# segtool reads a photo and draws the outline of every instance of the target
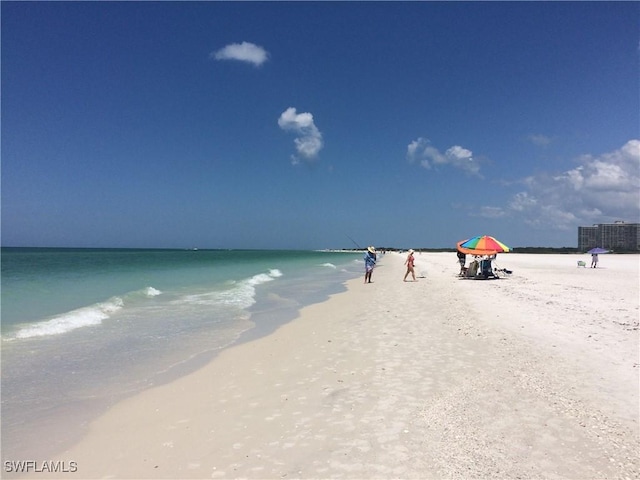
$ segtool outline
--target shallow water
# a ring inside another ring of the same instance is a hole
[[[320,301],[343,288],[343,282],[360,274],[362,269],[362,253],[295,251],[22,249],[4,248],[2,252],[2,457],[16,459],[28,447],[39,445],[42,455],[49,454],[78,436],[91,418],[115,402],[142,389],[168,381],[197,368],[223,348],[250,336],[263,335],[294,317],[301,307]],[[66,433],[60,436],[60,425]]]

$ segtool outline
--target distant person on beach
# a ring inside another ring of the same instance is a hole
[[[414,250],[410,248],[407,258],[405,262],[405,265],[407,265],[407,270],[404,277],[403,281],[406,281],[407,276],[411,273],[414,283],[416,280],[414,268]]]
[[[460,264],[460,270],[459,275],[461,276],[465,274],[465,272],[466,254],[459,250],[458,249],[457,254],[458,260]]]
[[[373,270],[375,267],[377,258],[375,249],[373,246],[369,246],[366,253],[364,257],[365,265],[365,274],[364,283],[372,283],[371,278]]]
[[[596,268],[598,263],[598,255],[597,253],[593,253],[592,255],[592,259],[591,268]]]

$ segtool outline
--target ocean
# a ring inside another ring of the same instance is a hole
[[[358,252],[216,250],[2,248],[1,266],[2,442],[3,460],[51,459],[54,452],[80,437],[90,420],[121,399],[195,370],[209,361],[223,348],[267,334],[296,316],[302,307],[325,300],[330,295],[344,290],[344,281],[363,274],[363,254]],[[22,458],[28,450],[31,458]]]

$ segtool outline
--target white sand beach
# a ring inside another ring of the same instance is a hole
[[[639,349],[640,257],[636,255],[601,255],[599,269],[576,267],[577,260],[589,260],[588,255],[498,255],[498,266],[514,271],[507,279],[478,281],[457,278],[459,268],[455,253],[416,253],[417,282],[402,282],[404,256],[392,252],[381,259],[369,285],[358,279],[348,282],[348,291],[304,309],[299,317],[268,336],[227,349],[197,372],[122,401],[92,423],[84,439],[51,460],[77,462],[77,472],[58,476],[65,478],[218,478],[465,479],[476,478],[565,479],[640,478],[639,401]],[[27,477],[54,478],[53,474],[43,473]]]

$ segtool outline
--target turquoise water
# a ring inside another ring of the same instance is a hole
[[[207,361],[221,349],[238,341],[265,334],[294,317],[301,307],[326,299],[329,294],[340,291],[345,281],[360,275],[363,270],[362,253],[296,251],[49,249],[2,248],[2,382],[3,458],[15,459],[20,449],[42,442],[44,425],[49,425],[58,445],[49,436],[42,446],[44,455],[79,433],[88,420],[121,398],[191,371]],[[65,425],[69,438],[61,437],[54,426]]]
[[[333,277],[334,263],[345,264],[360,256],[356,254],[298,251],[159,250],[28,249],[19,248],[2,248],[2,340],[61,334],[80,328],[101,323],[109,318],[123,314],[127,310],[152,305],[174,306],[180,303],[191,314],[197,314],[197,305],[214,307],[235,305],[240,309],[250,306],[255,300],[254,287],[284,277],[303,277],[313,271],[329,280]]]

